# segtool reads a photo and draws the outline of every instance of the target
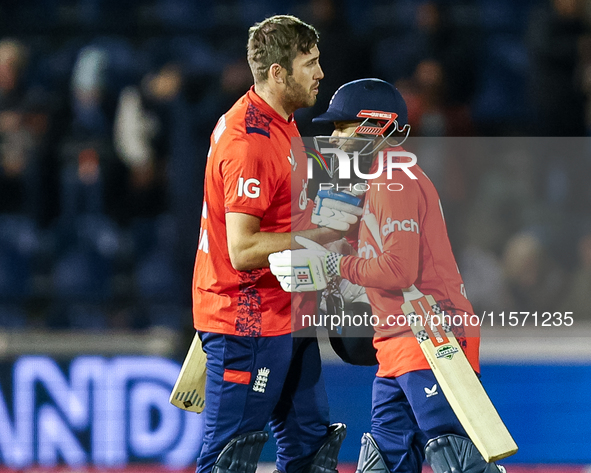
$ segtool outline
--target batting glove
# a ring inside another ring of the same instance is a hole
[[[321,227],[326,227],[340,231],[348,231],[351,225],[354,225],[362,214],[361,199],[345,192],[336,192],[332,190],[320,190],[317,194],[311,220],[315,224]]]
[[[338,314],[348,306],[353,303],[363,303],[370,304],[364,287],[355,284],[346,279],[341,279],[338,284],[338,289],[337,294],[341,297],[334,297],[335,292],[324,291],[320,300],[319,307],[326,313]]]
[[[338,268],[342,255],[330,252],[320,245],[308,239],[297,236],[296,241],[306,248],[294,250],[285,250],[281,252],[270,254],[268,258],[272,274],[276,276],[283,290],[287,292],[306,292],[324,290],[330,278],[338,275]]]
[[[339,289],[345,303],[346,304],[355,303],[359,302],[370,303],[366,293],[365,287],[352,283],[346,279],[342,279],[339,285]]]

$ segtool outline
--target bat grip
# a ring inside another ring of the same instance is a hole
[[[402,289],[404,300],[406,302],[419,299],[423,297],[425,295],[420,291],[418,290],[414,284],[409,287],[404,289]]]

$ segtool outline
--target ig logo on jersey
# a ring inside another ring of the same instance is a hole
[[[250,178],[246,180],[241,176],[238,181],[237,196],[240,197],[245,196],[251,198],[258,198],[260,195],[260,181],[254,178]]]

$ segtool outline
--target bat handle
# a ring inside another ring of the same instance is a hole
[[[419,299],[423,297],[425,295],[420,291],[418,290],[414,284],[409,287],[404,289],[402,289],[404,300],[406,302]]]

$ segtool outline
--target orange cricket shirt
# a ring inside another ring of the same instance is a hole
[[[199,244],[194,268],[193,287],[193,309],[194,325],[197,330],[244,336],[274,336],[289,333],[292,329],[292,299],[289,293],[284,292],[268,267],[249,271],[237,271],[231,265],[227,244],[225,216],[229,211],[243,213],[259,217],[261,232],[287,232],[313,228],[310,219],[312,206],[307,197],[307,183],[306,164],[303,153],[291,153],[292,139],[300,136],[293,116],[286,120],[253,91],[253,87],[220,118],[212,134],[205,174],[204,195]],[[294,304],[299,310],[313,313],[316,303],[314,294],[294,296]]]
[[[344,278],[365,287],[373,312],[379,319],[374,339],[379,365],[378,376],[391,377],[422,369],[430,368],[409,326],[392,325],[392,321],[404,319],[389,316],[403,315],[401,307],[404,301],[401,289],[414,285],[424,294],[431,294],[447,314],[474,314],[473,309],[467,298],[463,282],[451,248],[439,196],[433,184],[417,164],[408,169],[418,178],[413,179],[400,169],[393,169],[390,180],[385,169],[377,179],[367,181],[370,186],[365,196],[364,209],[359,231],[358,256],[345,256],[341,261],[341,273]],[[454,328],[457,338],[473,368],[479,372],[479,327],[464,326]],[[377,166],[385,164],[376,160],[372,172],[377,171]],[[403,151],[401,147],[392,150]]]

